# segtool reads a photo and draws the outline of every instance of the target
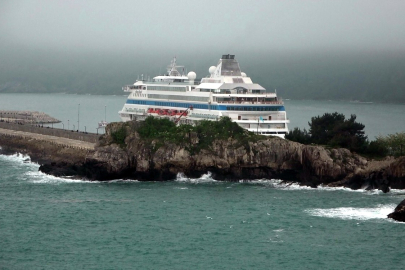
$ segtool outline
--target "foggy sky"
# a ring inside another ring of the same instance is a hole
[[[206,0],[198,1],[183,0],[169,1],[145,0],[141,1],[131,0],[112,1],[92,0],[71,0],[67,1],[45,0],[1,0],[0,5],[0,39],[3,49],[7,48],[24,47],[32,49],[51,50],[66,52],[86,52],[109,53],[142,52],[149,54],[162,53],[166,52],[170,55],[186,53],[207,54],[215,54],[216,59],[223,53],[236,53],[248,50],[256,51],[327,50],[403,51],[405,42],[405,1],[385,0],[351,0],[321,1],[302,0],[292,1],[259,0],[247,1]]]

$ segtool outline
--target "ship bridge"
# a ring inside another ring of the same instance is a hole
[[[242,76],[242,72],[241,72],[239,64],[236,60],[235,55],[231,55],[229,54],[227,55],[222,55],[221,59],[220,59],[218,64],[216,67],[215,71],[211,73],[211,78],[223,76]]]

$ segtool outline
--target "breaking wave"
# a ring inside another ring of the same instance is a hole
[[[382,219],[386,219],[388,214],[391,213],[396,206],[395,204],[389,204],[387,205],[379,205],[375,207],[371,208],[364,208],[344,207],[325,209],[318,208],[305,210],[304,211],[310,215],[320,217],[334,218],[346,220],[359,220]]]
[[[74,183],[83,183],[102,184],[107,183],[105,184],[112,183],[137,183],[140,181],[136,180],[116,179],[108,181],[103,181],[80,179],[75,178],[71,177],[58,177],[46,174],[42,172],[38,171],[31,171],[24,174],[29,177],[28,178],[30,182],[40,184],[53,184]]]
[[[211,172],[207,172],[207,173],[203,175],[199,178],[189,178],[187,177],[182,173],[177,174],[177,176],[175,180],[176,182],[191,183],[195,184],[204,183],[216,183],[221,182],[212,178],[212,174]]]
[[[24,154],[18,153],[11,155],[0,155],[0,160],[4,161],[5,162],[10,162],[12,165],[17,166],[22,166],[26,167],[39,168],[39,165],[36,163],[31,161],[31,160],[30,156]]]

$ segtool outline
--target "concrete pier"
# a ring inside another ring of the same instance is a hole
[[[94,150],[95,144],[96,143],[92,143],[79,140],[75,140],[66,138],[47,135],[33,133],[27,132],[4,129],[0,128],[0,136],[3,136],[7,138],[21,138],[27,140],[42,141],[56,146],[68,148],[73,148],[85,150]]]
[[[60,123],[61,121],[48,115],[43,112],[33,111],[22,111],[4,110],[0,110],[0,121],[2,121],[12,123],[29,124],[34,125],[45,124]]]
[[[101,136],[93,133],[83,132],[78,132],[69,130],[47,127],[42,127],[39,125],[35,125],[16,123],[11,123],[0,120],[0,129],[17,131],[34,134],[39,134],[74,140],[82,141],[87,142],[95,144]]]

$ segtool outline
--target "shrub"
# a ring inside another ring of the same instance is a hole
[[[308,144],[311,143],[311,137],[309,133],[308,133],[306,129],[302,130],[296,127],[285,136],[286,139],[304,144]]]
[[[111,136],[113,140],[113,143],[115,143],[121,146],[123,146],[125,145],[125,141],[127,134],[126,130],[126,126],[124,125],[122,125],[119,129],[111,133]]]
[[[143,140],[156,140],[159,147],[166,142],[171,142],[179,144],[188,144],[188,148],[192,153],[200,151],[202,149],[209,149],[215,140],[226,140],[229,138],[236,139],[240,145],[248,146],[248,142],[256,140],[263,137],[250,132],[244,129],[234,122],[228,117],[223,117],[218,121],[201,120],[197,122],[195,126],[187,125],[182,125],[178,126],[173,122],[167,119],[148,117],[141,125],[138,132]],[[191,134],[195,134],[198,139],[198,144],[192,146],[190,139]]]
[[[405,154],[405,132],[400,133],[390,134],[386,136],[381,136],[377,137],[376,142],[382,147],[384,147],[384,149],[387,153],[389,155],[397,156],[401,156]]]

